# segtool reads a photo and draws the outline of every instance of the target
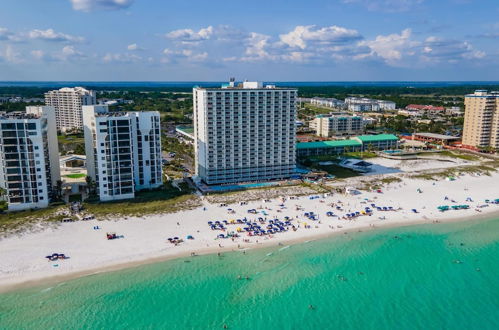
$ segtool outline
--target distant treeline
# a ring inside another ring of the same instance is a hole
[[[411,95],[429,95],[442,96],[449,95],[462,96],[472,92],[477,89],[494,90],[499,90],[499,85],[467,85],[436,87],[420,87],[384,86],[318,86],[294,86],[290,82],[288,87],[298,87],[300,97],[312,97],[314,96],[343,98],[349,95],[379,95],[394,96],[410,94]],[[192,88],[183,86],[161,87],[149,87],[145,86],[135,87],[99,86],[83,85],[84,88],[100,91],[109,90],[121,92],[151,92],[155,93],[168,92],[179,92],[188,93],[192,92]],[[41,87],[0,87],[0,96],[42,97],[44,93],[55,88]]]
[[[462,96],[473,92],[478,89],[490,90],[499,90],[499,85],[462,85],[458,86],[432,87],[410,87],[388,86],[350,86],[346,87],[338,86],[313,86],[299,87],[299,93],[301,97],[311,97],[315,96],[328,97],[334,97],[343,98],[349,95],[378,95],[395,96],[411,94],[412,95],[429,95],[442,96],[449,95]]]

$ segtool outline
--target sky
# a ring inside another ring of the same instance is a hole
[[[499,0],[493,0],[278,0],[209,0],[174,1],[170,0],[0,0],[0,80],[39,81],[224,81],[229,78],[268,81],[473,81],[499,80]]]

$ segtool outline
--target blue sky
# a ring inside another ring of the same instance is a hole
[[[109,0],[0,0],[0,80],[177,81],[220,81],[232,76],[242,79],[273,81],[444,80],[499,80],[499,0],[319,0],[295,1],[273,0],[233,1]]]

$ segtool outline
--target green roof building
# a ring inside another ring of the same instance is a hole
[[[315,141],[317,142],[303,142],[297,143],[296,147],[298,156],[329,155],[338,155],[347,152],[351,152],[371,150],[385,150],[398,148],[398,137],[391,134],[382,134],[378,135],[364,135],[355,137],[351,139],[345,140]]]

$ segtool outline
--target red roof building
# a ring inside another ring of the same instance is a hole
[[[417,110],[434,112],[439,111],[445,111],[445,108],[443,107],[438,107],[430,105],[423,105],[411,104],[405,107],[408,110]]]

